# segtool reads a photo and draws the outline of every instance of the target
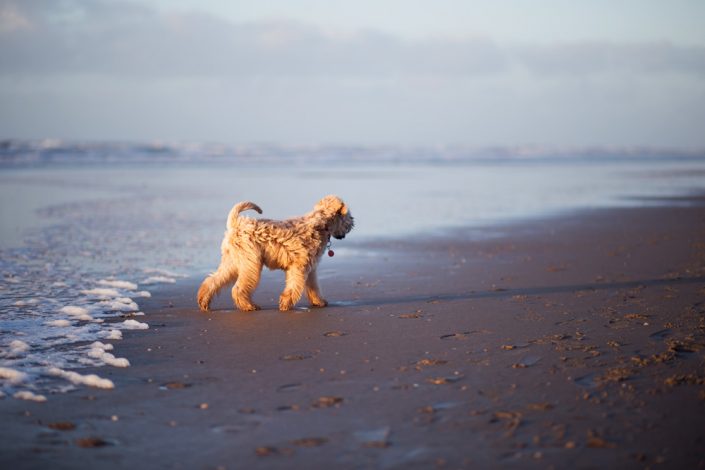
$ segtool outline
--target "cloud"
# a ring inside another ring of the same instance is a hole
[[[378,31],[333,31],[302,23],[287,21],[235,23],[197,12],[162,12],[136,3],[94,0],[0,0],[0,129],[4,137],[54,137],[88,139],[171,139],[178,140],[381,143],[469,143],[475,145],[535,142],[558,144],[598,144],[703,145],[702,124],[705,120],[705,48],[660,42],[624,44],[604,41],[540,44],[499,43],[490,37],[437,37],[411,40]]]
[[[88,73],[148,76],[254,76],[262,75],[297,76],[385,75],[412,73],[448,74],[493,72],[502,66],[501,55],[491,41],[481,40],[452,43],[440,41],[411,45],[391,36],[370,31],[344,35],[328,34],[313,26],[290,22],[271,22],[235,24],[199,13],[165,14],[131,4],[95,2],[73,1],[55,4],[38,2],[8,4],[3,7],[8,19],[4,20],[0,45],[0,61],[4,74]],[[31,29],[15,27],[19,21],[34,25]],[[42,3],[46,8],[35,8]]]
[[[548,46],[530,46],[518,47],[515,52],[515,60],[532,72],[547,75],[588,75],[613,72],[620,73],[651,74],[673,73],[698,76],[705,79],[705,47],[695,46],[677,46],[667,42],[660,42],[636,44],[619,44],[603,42],[577,42],[573,43]]]
[[[11,33],[17,31],[27,30],[31,27],[31,23],[29,21],[19,10],[15,4],[0,4],[0,34],[7,33]]]
[[[75,74],[100,74],[118,76],[172,77],[252,77],[263,76],[294,77],[298,76],[335,77],[463,76],[476,77],[507,74],[518,68],[538,75],[585,75],[607,73],[676,73],[702,76],[705,72],[705,47],[683,47],[665,43],[642,44],[580,43],[548,45],[500,45],[488,38],[435,38],[413,41],[374,31],[331,33],[311,25],[285,21],[236,24],[200,13],[163,13],[134,3],[78,0],[59,2],[32,0],[4,4],[0,12],[0,64],[4,75]]]

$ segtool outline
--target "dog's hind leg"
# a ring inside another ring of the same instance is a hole
[[[279,305],[279,311],[288,311],[296,304],[301,297],[305,288],[306,278],[305,269],[295,266],[293,266],[286,270],[286,284],[284,290],[280,296]]]
[[[258,261],[252,261],[240,266],[238,280],[232,290],[233,301],[238,308],[243,311],[251,311],[260,310],[259,306],[253,303],[251,298],[252,294],[258,286],[261,274],[262,264]]]
[[[208,311],[212,299],[226,284],[234,282],[238,276],[236,267],[229,263],[224,263],[222,261],[216,272],[213,273],[204,279],[199,289],[197,298],[199,307],[202,311]]]
[[[312,306],[317,307],[324,307],[327,305],[327,301],[322,297],[319,286],[316,271],[315,269],[312,269],[308,276],[306,280],[305,287],[307,296]]]

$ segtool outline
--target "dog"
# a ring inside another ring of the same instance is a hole
[[[284,220],[254,219],[240,215],[242,211],[253,210],[262,214],[260,207],[252,202],[246,201],[235,204],[228,215],[227,228],[221,246],[221,261],[218,269],[204,280],[198,291],[198,304],[201,310],[208,311],[213,297],[226,285],[233,284],[232,295],[235,306],[242,311],[252,311],[261,309],[250,298],[258,285],[263,266],[284,270],[286,274],[285,287],[279,298],[279,311],[287,311],[293,308],[305,291],[312,307],[324,307],[328,304],[321,294],[316,272],[318,264],[331,238],[342,239],[354,228],[354,220],[347,205],[338,196],[330,195],[320,200],[309,213],[303,216]]]

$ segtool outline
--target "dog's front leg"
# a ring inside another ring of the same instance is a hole
[[[293,307],[301,297],[305,288],[306,276],[304,268],[293,266],[286,270],[286,284],[284,290],[280,296],[279,307],[279,311],[287,311],[293,308]]]
[[[319,286],[317,276],[316,270],[314,267],[308,275],[306,282],[306,293],[309,300],[312,306],[317,307],[324,307],[328,304],[326,300],[322,297]]]

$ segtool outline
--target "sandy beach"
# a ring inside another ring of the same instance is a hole
[[[94,369],[115,383],[115,390],[84,389],[50,396],[46,403],[0,399],[0,467],[10,469],[61,468],[506,468],[705,468],[705,199],[691,198],[666,201],[659,207],[598,210],[514,224],[487,241],[469,241],[461,228],[435,236],[355,244],[354,233],[344,242],[365,256],[324,259],[328,272],[321,282],[330,307],[283,314],[275,309],[281,276],[266,276],[254,297],[265,309],[255,313],[234,312],[228,295],[221,295],[208,315],[197,310],[194,297],[201,279],[188,279],[153,292],[153,297],[140,302],[151,329],[129,332],[120,344],[120,355],[129,359],[132,367]]]
[[[705,27],[705,1],[573,2],[544,1],[336,2],[157,0],[0,0],[0,470],[283,470],[572,469],[705,470]],[[213,300],[211,287],[237,270],[242,294],[260,256],[245,238],[262,238],[267,265],[300,266],[307,234],[335,253],[315,267],[326,308],[310,308],[306,297],[287,313],[278,310],[286,273],[265,271],[251,299],[262,310],[243,313],[234,307],[229,285]],[[253,234],[231,230],[238,209],[243,217],[273,220],[319,232],[256,230]],[[218,269],[229,245],[255,252]]]

